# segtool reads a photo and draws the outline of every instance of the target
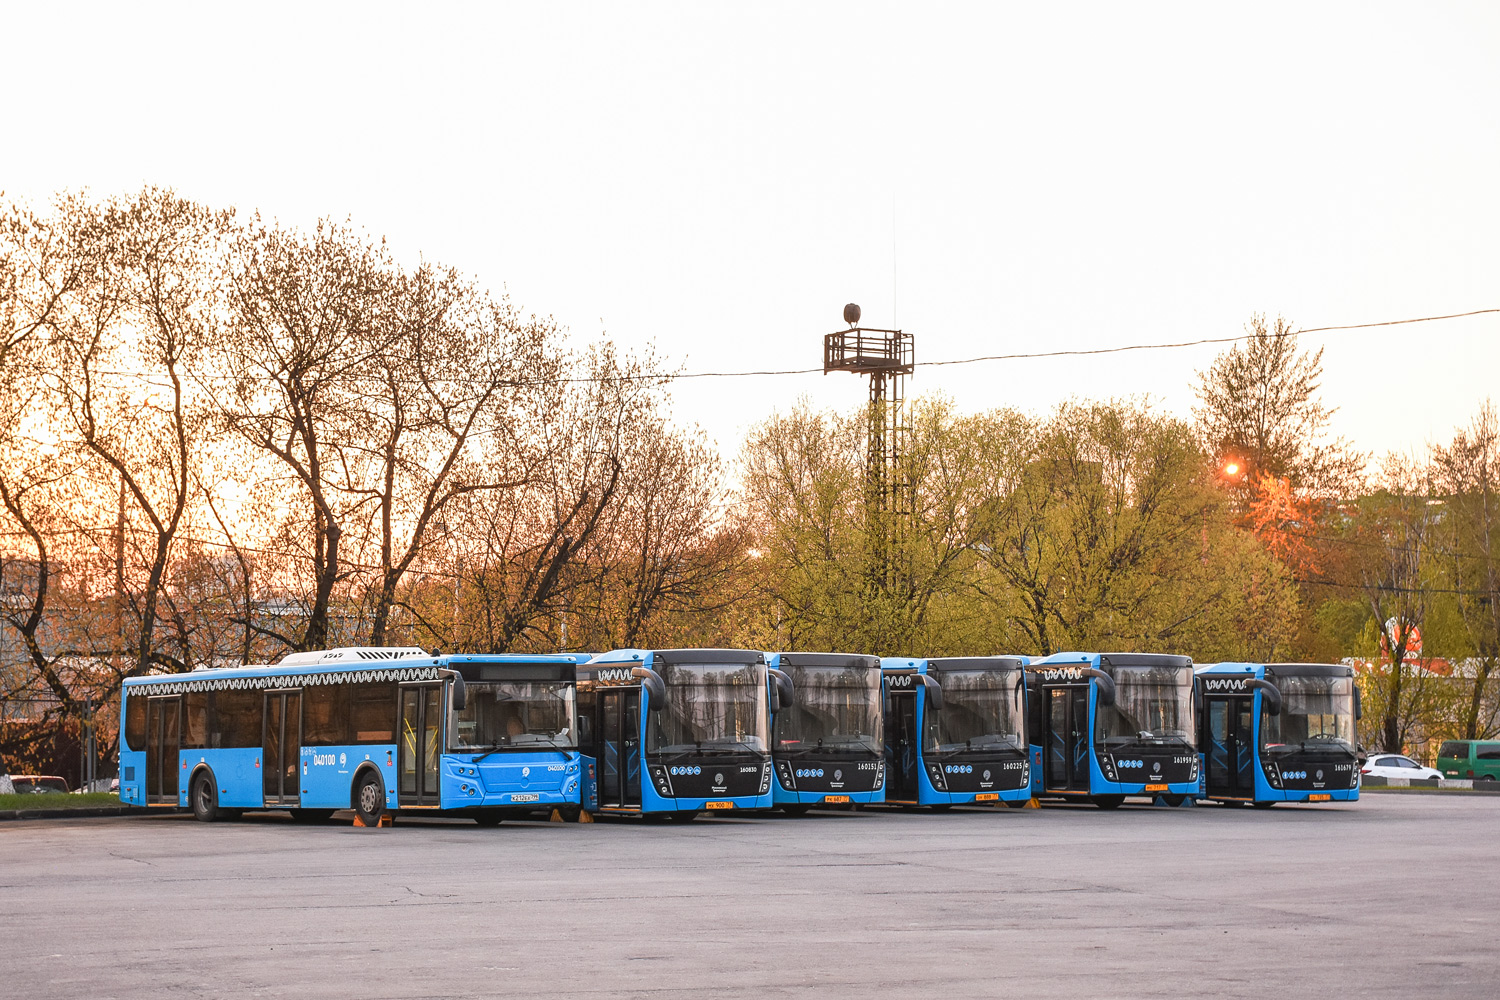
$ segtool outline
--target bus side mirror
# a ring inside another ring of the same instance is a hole
[[[641,680],[643,688],[648,692],[648,711],[660,711],[666,702],[665,687],[663,680],[655,671],[645,667],[632,667],[631,676]]]
[[[927,705],[929,709],[940,711],[944,709],[943,693],[940,683],[934,678],[926,674],[919,674],[926,692]]]
[[[1362,719],[1362,706],[1360,689],[1356,682],[1353,686],[1353,699],[1354,717],[1356,721]]]
[[[462,712],[466,705],[466,685],[463,677],[458,671],[449,669],[442,672],[452,679],[451,705],[454,712]]]
[[[771,710],[773,714],[778,712],[785,708],[789,708],[795,704],[795,691],[793,683],[788,674],[776,668],[769,668],[768,672],[771,680],[771,687],[772,699]]]
[[[1098,704],[1107,707],[1114,705],[1116,698],[1116,688],[1113,678],[1107,673],[1096,668],[1089,668],[1082,671],[1083,675],[1092,679],[1097,682],[1098,698]]]
[[[1282,708],[1282,696],[1278,688],[1271,682],[1260,679],[1251,679],[1246,681],[1246,688],[1262,691],[1262,703],[1267,713],[1272,716],[1279,716]]]

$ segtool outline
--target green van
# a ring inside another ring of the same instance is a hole
[[[1443,742],[1439,748],[1436,766],[1448,778],[1500,781],[1500,740],[1458,740]]]

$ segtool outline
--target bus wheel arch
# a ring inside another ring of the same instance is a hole
[[[381,816],[386,812],[386,792],[383,776],[377,767],[371,764],[366,764],[356,771],[351,787],[351,807],[362,822],[370,826],[378,825]]]
[[[200,764],[192,771],[189,781],[189,805],[196,820],[203,822],[214,822],[221,817],[216,779],[210,767],[206,764]]]

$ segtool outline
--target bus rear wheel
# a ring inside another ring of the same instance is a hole
[[[220,813],[214,781],[211,773],[206,770],[199,773],[192,785],[191,804],[194,818],[203,822],[213,822],[220,818]]]
[[[1092,797],[1092,802],[1099,808],[1107,810],[1111,810],[1120,807],[1123,803],[1124,799],[1124,795],[1100,795]]]
[[[377,772],[368,771],[358,780],[352,803],[357,816],[365,826],[374,827],[379,825],[380,818],[384,814],[386,797],[382,779]]]

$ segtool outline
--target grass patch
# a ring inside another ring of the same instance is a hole
[[[116,806],[120,805],[117,793],[99,793],[73,794],[0,794],[0,811],[17,810],[48,810]]]

